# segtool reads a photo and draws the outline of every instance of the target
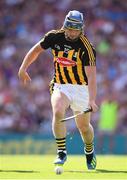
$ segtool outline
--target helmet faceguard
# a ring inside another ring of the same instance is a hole
[[[81,30],[82,32],[83,28],[83,22],[84,24],[83,19],[83,14],[78,11],[74,10],[73,11],[69,11],[69,12],[65,18],[65,20],[63,26],[64,28],[77,30]]]

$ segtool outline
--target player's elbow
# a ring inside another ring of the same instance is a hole
[[[30,53],[37,56],[45,50],[41,47],[39,43],[36,44],[36,45],[31,48]]]

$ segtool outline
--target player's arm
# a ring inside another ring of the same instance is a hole
[[[84,57],[85,61],[85,70],[88,81],[88,85],[89,97],[89,105],[92,109],[94,113],[95,112],[99,109],[98,108],[95,102],[96,98],[97,90],[96,75],[96,53],[93,47],[89,44],[88,43],[87,49],[88,50],[84,52],[86,52]]]
[[[45,35],[37,44],[32,47],[26,55],[20,67],[18,74],[20,80],[25,84],[30,81],[31,81],[30,77],[27,72],[28,67],[36,60],[37,60],[37,58],[40,54],[41,53],[45,50],[49,48],[53,48],[52,47],[55,37],[54,39],[55,32],[53,31],[51,31],[46,34]]]
[[[93,111],[96,112],[98,108],[95,102],[96,98],[97,91],[96,76],[96,66],[85,66],[85,70],[88,80],[88,84],[89,98],[89,106],[92,107]]]
[[[36,60],[40,53],[41,53],[45,50],[40,46],[40,42],[38,43],[32,47],[26,55],[25,58],[24,58],[22,63],[19,69],[18,75],[20,80],[25,84],[30,81],[31,81],[30,77],[27,72],[27,70],[30,65],[31,64]]]

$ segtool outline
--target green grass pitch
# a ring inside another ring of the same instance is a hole
[[[108,156],[110,155],[102,156],[98,155],[97,158],[97,169],[91,171],[86,169],[85,159],[83,155],[81,156],[74,156],[68,155],[68,160],[64,166],[64,173],[60,175],[56,175],[54,171],[54,167],[53,162],[55,155],[0,155],[0,179],[78,179],[101,179],[99,180],[105,179],[109,180],[110,179],[122,179],[126,180],[127,178],[127,156]]]

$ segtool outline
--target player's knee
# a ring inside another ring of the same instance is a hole
[[[63,118],[64,114],[64,110],[61,108],[56,108],[53,113],[53,118],[55,119],[59,119]]]
[[[89,124],[84,126],[80,125],[79,124],[78,128],[81,133],[87,133],[89,131],[90,125]]]

